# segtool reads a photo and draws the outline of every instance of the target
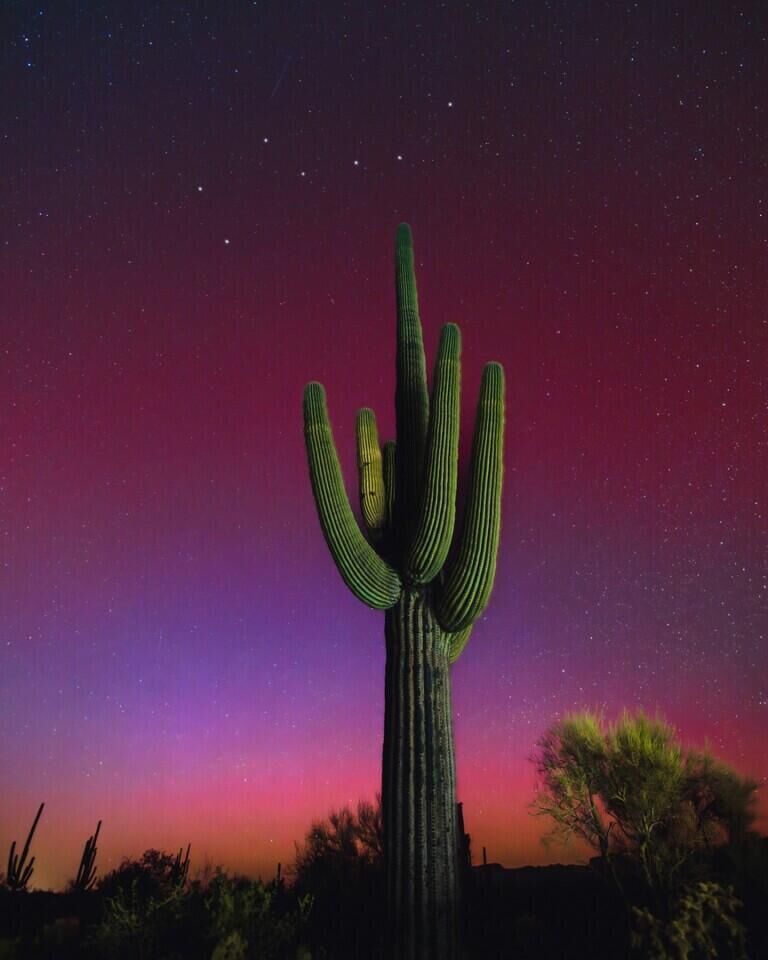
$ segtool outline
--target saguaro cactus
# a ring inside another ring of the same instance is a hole
[[[341,576],[355,595],[372,608],[385,610],[386,665],[382,789],[386,886],[392,954],[400,960],[448,960],[456,955],[459,876],[454,753],[450,696],[450,667],[465,647],[474,621],[486,606],[494,580],[499,535],[503,461],[504,375],[499,363],[488,363],[483,372],[474,436],[467,501],[461,535],[454,538],[459,433],[460,333],[454,323],[443,327],[429,398],[415,278],[412,236],[408,224],[399,225],[396,243],[397,343],[396,440],[380,446],[373,410],[360,409],[356,423],[361,510],[368,538],[358,528],[347,497],[327,413],[324,388],[318,382],[308,383],[304,393],[304,421],[311,482],[323,533]]]
[[[95,862],[97,851],[97,841],[102,821],[99,820],[94,834],[86,840],[78,869],[77,875],[72,885],[73,891],[85,892],[90,890],[94,887],[96,880],[96,869]]]
[[[6,878],[5,883],[8,888],[15,891],[26,890],[33,871],[35,858],[33,855],[27,864],[27,858],[31,842],[44,808],[44,803],[41,803],[20,855],[15,853],[16,841],[12,842],[9,854]]]

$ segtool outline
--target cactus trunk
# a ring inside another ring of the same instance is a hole
[[[386,658],[385,726],[383,756],[382,789],[385,865],[392,955],[403,960],[448,960],[455,956],[458,896],[455,772],[450,696],[450,640],[432,614],[430,588],[404,589],[398,603],[385,614]]]

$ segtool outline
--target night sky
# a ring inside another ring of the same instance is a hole
[[[376,409],[383,440],[394,434],[394,239],[399,221],[412,224],[428,367],[443,323],[457,321],[463,334],[462,467],[466,465],[482,364],[497,359],[507,374],[506,467],[500,557],[491,602],[453,674],[459,793],[475,853],[509,865],[581,859],[582,850],[542,847],[543,821],[531,817],[534,742],[565,711],[588,706],[658,708],[687,743],[704,745],[764,786],[768,777],[768,390],[768,10],[759,2],[322,2],[21,2],[3,2],[0,17],[0,361],[0,854],[25,835],[41,800],[47,803],[35,840],[35,885],[59,887],[75,873],[83,843],[101,817],[100,872],[152,846],[174,851],[191,840],[193,873],[205,860],[264,877],[289,859],[312,818],[378,790],[383,719],[383,618],[347,592],[323,540],[310,491],[301,418],[302,388],[310,379],[323,381],[347,482],[357,510],[353,417],[361,405]]]

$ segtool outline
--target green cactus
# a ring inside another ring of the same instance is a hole
[[[34,855],[27,864],[27,857],[32,839],[45,804],[41,803],[29,833],[21,854],[15,854],[16,841],[13,841],[10,848],[5,884],[11,890],[17,891],[26,890],[28,882],[32,875],[35,859]]]
[[[71,888],[75,891],[85,892],[92,889],[95,884],[96,878],[96,870],[95,861],[97,850],[96,844],[102,821],[99,819],[95,833],[86,840],[76,878]]]
[[[396,240],[397,356],[396,420],[397,446],[389,441],[380,449],[374,413],[366,408],[358,412],[356,427],[361,509],[368,540],[359,529],[348,500],[328,418],[323,386],[313,381],[304,391],[304,426],[311,482],[323,534],[342,577],[354,594],[371,608],[385,610],[386,666],[382,790],[386,876],[392,956],[409,960],[451,959],[456,952],[459,881],[454,754],[450,697],[450,667],[466,646],[474,622],[485,608],[493,585],[499,537],[503,462],[504,378],[500,364],[488,363],[483,373],[474,436],[467,503],[460,537],[454,534],[459,432],[460,332],[453,323],[443,327],[429,400],[418,307],[411,230],[401,223]]]

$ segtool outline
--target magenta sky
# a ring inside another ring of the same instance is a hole
[[[708,740],[722,758],[765,783],[768,772],[768,523],[766,519],[766,236],[766,21],[759,4],[479,3],[348,3],[20,3],[3,9],[0,288],[3,292],[0,398],[0,856],[47,802],[34,844],[36,884],[58,886],[75,873],[82,843],[101,817],[100,870],[151,846],[173,849],[192,841],[193,871],[205,859],[256,874],[288,860],[312,817],[377,791],[383,712],[383,617],[354,601],[333,567],[314,512],[303,450],[300,393],[310,378],[323,381],[350,491],[354,494],[354,413],[373,405],[385,439],[394,429],[394,235],[400,219],[412,223],[429,366],[442,322],[457,322],[463,331],[463,454],[466,458],[482,363],[502,361],[508,382],[507,449],[501,553],[493,599],[453,677],[460,795],[475,849],[509,865],[579,857],[579,852],[541,849],[542,824],[529,816],[534,741],[564,711],[585,706],[658,708],[692,744]]]

